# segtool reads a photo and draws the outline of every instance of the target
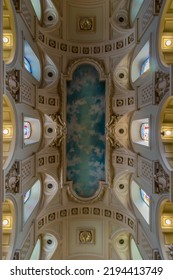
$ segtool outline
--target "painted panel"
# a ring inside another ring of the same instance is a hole
[[[73,181],[73,186],[74,190],[78,196],[86,198],[93,196],[99,186],[99,181],[105,181],[105,81],[99,81],[99,75],[96,69],[91,64],[83,64],[74,71],[72,80],[67,82],[67,181]]]

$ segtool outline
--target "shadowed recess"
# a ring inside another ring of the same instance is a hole
[[[82,64],[74,71],[72,81],[67,81],[67,181],[73,181],[73,188],[77,195],[84,198],[88,198],[94,195],[99,186],[99,181],[105,181],[105,81],[99,81],[99,75],[96,69],[91,64]]]

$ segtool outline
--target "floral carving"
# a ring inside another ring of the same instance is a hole
[[[155,73],[155,103],[158,104],[159,104],[165,95],[169,90],[170,86],[170,75],[166,73],[159,71]]]
[[[111,120],[110,121],[106,126],[106,135],[107,139],[110,143],[113,148],[117,149],[123,147],[121,143],[115,138],[115,127],[117,123],[120,119],[122,116],[118,114],[114,114],[116,115],[111,116]]]
[[[162,165],[158,162],[155,163],[154,172],[154,184],[155,192],[159,194],[166,193],[164,192],[169,192],[170,186],[170,180],[169,176],[164,170],[162,166]]]
[[[61,116],[57,113],[53,113],[55,114],[51,114],[50,116],[55,123],[56,121],[57,129],[56,127],[57,134],[55,138],[51,143],[49,146],[52,147],[59,147],[62,141],[65,137],[67,132],[66,130],[66,126],[65,122],[62,121]]]
[[[5,181],[5,188],[6,192],[9,192],[15,194],[15,193],[19,193],[20,183],[20,173],[19,175],[20,170],[19,166],[19,162],[15,162],[12,166],[10,170],[6,176]]]
[[[15,69],[12,70],[7,72],[6,73],[6,87],[7,89],[10,93],[15,101],[19,101],[20,87],[21,86],[20,81],[20,71]]]

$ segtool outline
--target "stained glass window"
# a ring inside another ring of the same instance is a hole
[[[150,61],[149,57],[142,63],[141,70],[141,75],[147,71],[150,67]]]
[[[24,195],[24,204],[28,201],[31,195],[31,190],[28,190]]]
[[[150,198],[143,189],[140,189],[141,197],[143,201],[144,201],[147,206],[151,205],[150,204]]]
[[[30,122],[26,121],[24,121],[24,139],[26,139],[30,138],[31,134],[31,126]]]
[[[24,59],[24,66],[27,71],[31,73],[32,73],[32,69],[31,65],[29,61],[25,56]]]
[[[142,123],[140,129],[140,133],[141,139],[145,141],[149,141],[149,123]]]

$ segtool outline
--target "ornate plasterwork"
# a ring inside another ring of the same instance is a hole
[[[129,137],[129,124],[131,113],[129,113],[124,115],[116,114],[112,115],[109,122],[106,126],[106,137],[112,148],[115,149],[123,148],[123,147],[127,149],[131,149],[131,147]]]
[[[83,58],[81,59],[75,59],[70,61],[68,65],[66,77],[68,77],[69,80],[73,79],[72,78],[73,73],[77,67],[83,64],[90,64],[94,66],[98,72],[101,80],[108,78],[108,75],[105,75],[105,66],[102,60],[98,60],[90,58]]]
[[[21,80],[20,82],[21,78],[20,71],[15,69],[13,69],[11,70],[6,72],[6,88],[10,93],[15,101],[18,102],[19,100],[20,90],[21,84]]]
[[[63,140],[66,136],[67,130],[66,131],[66,126],[65,122],[62,121],[61,117],[58,113],[54,113],[54,114],[49,115],[54,122],[56,122],[56,134],[57,134],[54,140],[50,143],[49,147],[56,147],[56,148],[60,146]]]
[[[15,194],[15,193],[19,193],[20,185],[20,169],[19,162],[15,162],[12,166],[9,172],[8,173],[5,178],[5,188],[6,192],[9,192]]]
[[[155,193],[162,194],[168,192],[169,192],[170,186],[170,180],[169,176],[165,171],[162,166],[159,162],[155,162],[154,169],[154,187]]]
[[[90,204],[95,202],[98,201],[102,200],[106,190],[107,187],[108,189],[108,185],[104,182],[99,181],[99,186],[96,192],[92,197],[86,198],[81,197],[77,195],[73,189],[73,185],[72,182],[69,182],[65,185],[67,185],[67,193],[70,199],[73,201],[84,204],[88,203]]]
[[[78,17],[77,22],[78,20],[77,29],[78,31],[85,32],[91,32],[95,31],[96,27],[95,22],[96,22],[96,18],[95,16],[91,16],[85,17],[87,16],[80,16],[82,17]]]
[[[159,104],[165,95],[166,95],[170,88],[170,75],[169,73],[165,73],[161,71],[159,71],[155,73],[155,103],[158,104]]]
[[[81,244],[94,244],[95,242],[95,229],[81,228],[83,229],[77,229],[78,243]]]
[[[157,15],[159,14],[163,3],[163,0],[154,0],[154,14]]]
[[[116,114],[112,116],[111,115],[111,119],[110,121],[106,126],[106,137],[107,139],[110,143],[112,147],[116,149],[118,148],[122,148],[123,146],[115,137],[115,128],[117,123],[120,119],[123,116]]]

